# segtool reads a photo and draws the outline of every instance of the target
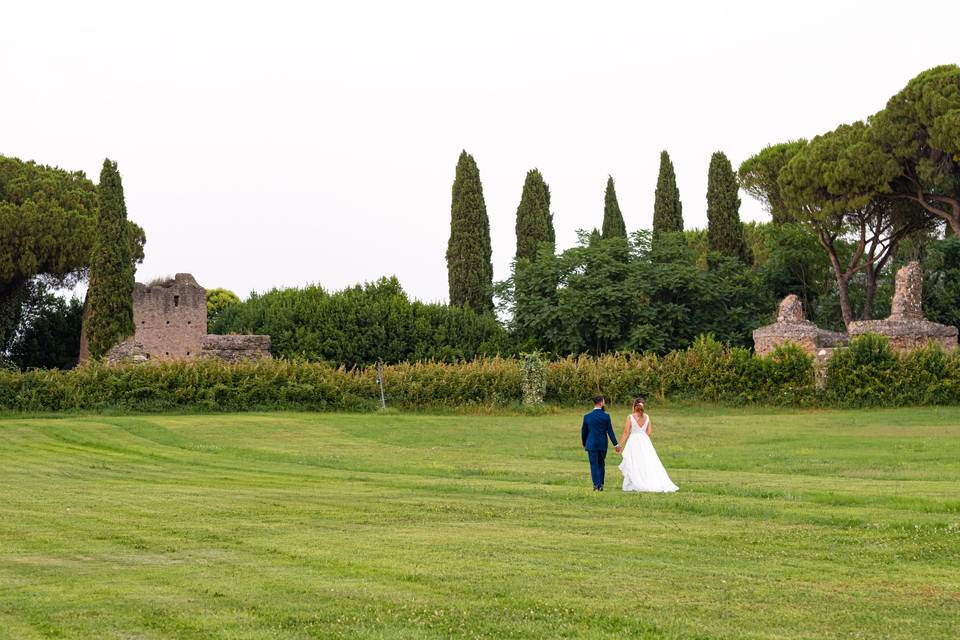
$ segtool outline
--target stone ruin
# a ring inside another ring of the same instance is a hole
[[[176,360],[216,359],[232,362],[270,358],[271,337],[262,335],[207,335],[206,290],[199,285],[191,274],[179,273],[172,279],[146,285],[136,282],[133,294],[133,316],[135,327],[135,336],[114,346],[106,355],[106,361],[110,363]],[[90,359],[86,343],[81,341],[81,362]]]
[[[208,334],[202,339],[200,357],[202,359],[217,359],[228,362],[236,362],[245,360],[270,358],[271,337],[266,335],[222,335]]]
[[[825,362],[832,355],[834,348],[847,345],[847,336],[842,333],[820,329],[812,322],[806,319],[800,299],[795,294],[789,294],[779,305],[776,322],[757,329],[753,333],[756,353],[761,356],[767,355],[784,343],[789,342],[796,344],[815,357],[818,362]]]
[[[938,324],[925,319],[922,311],[922,293],[923,275],[919,262],[913,261],[899,270],[896,275],[894,297],[892,303],[890,316],[884,320],[855,321],[850,324],[849,333],[851,337],[872,333],[888,336],[892,349],[898,351],[909,351],[933,342],[940,344],[946,351],[956,347],[958,343],[958,331],[957,327]]]
[[[786,297],[780,305],[776,322],[759,328],[753,332],[756,354],[763,356],[771,352],[778,346],[787,342],[795,343],[814,357],[819,365],[826,364],[836,347],[845,346],[850,338],[869,333],[884,335],[890,339],[891,348],[897,351],[909,351],[933,342],[940,344],[945,350],[952,350],[958,346],[958,331],[956,327],[938,324],[925,319],[922,312],[922,271],[918,262],[912,261],[896,273],[895,288],[890,317],[884,320],[856,321],[849,324],[849,334],[821,330],[804,317],[801,301],[793,294]]]

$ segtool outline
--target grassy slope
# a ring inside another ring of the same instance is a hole
[[[626,495],[616,490],[620,477],[612,451],[607,493],[592,494],[585,457],[578,448],[578,416],[502,417],[276,414],[0,419],[0,637],[209,638],[663,637],[668,638],[957,638],[960,627],[960,408],[897,411],[781,413],[693,408],[654,413],[654,440],[681,493],[671,495]]]

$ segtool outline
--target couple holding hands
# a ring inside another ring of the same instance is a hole
[[[619,468],[623,475],[623,491],[652,492],[673,492],[679,489],[670,479],[658,456],[650,438],[651,422],[645,411],[645,401],[643,397],[634,398],[632,413],[627,417],[621,443],[616,440],[610,416],[606,413],[604,396],[595,396],[594,409],[584,416],[581,431],[582,446],[588,454],[594,491],[603,491],[605,472],[605,459],[608,448],[608,438],[614,445],[616,451],[623,456]]]

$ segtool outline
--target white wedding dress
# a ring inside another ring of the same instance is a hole
[[[679,489],[670,479],[657,454],[651,440],[646,432],[646,428],[649,424],[649,416],[645,415],[644,425],[640,425],[633,414],[630,415],[631,428],[627,442],[622,451],[622,460],[619,468],[623,474],[623,491],[652,492],[674,492]]]

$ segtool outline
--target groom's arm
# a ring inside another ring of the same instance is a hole
[[[611,419],[607,415],[607,432],[609,438],[615,446],[619,446],[613,428]]]
[[[582,423],[581,432],[581,437],[582,447],[586,447],[586,441],[588,433],[588,429],[586,416],[585,416]]]

